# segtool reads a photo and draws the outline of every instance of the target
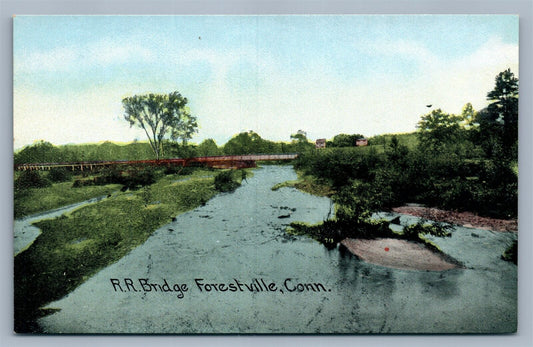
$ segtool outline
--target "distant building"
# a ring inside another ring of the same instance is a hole
[[[317,139],[315,143],[315,147],[318,148],[325,148],[326,146],[326,139]]]
[[[360,139],[357,139],[356,142],[356,146],[367,146],[368,144],[368,139],[364,138]]]
[[[300,129],[300,130],[297,131],[297,134],[302,135],[306,137],[307,137],[307,135],[306,131]]]

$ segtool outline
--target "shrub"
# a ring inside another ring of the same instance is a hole
[[[63,167],[57,167],[55,168],[51,168],[51,169],[48,174],[48,177],[50,181],[55,182],[62,182],[67,181],[71,179],[73,175],[72,171],[70,171],[67,169]]]
[[[108,168],[105,168],[101,170],[101,174],[100,175],[96,180],[96,184],[111,184],[115,183],[119,184],[123,184],[125,183],[125,179],[124,179],[122,170],[116,167],[112,167]]]
[[[98,183],[97,182],[96,178],[94,179],[79,179],[75,180],[72,186],[73,188],[77,188],[81,187],[94,185]]]
[[[240,183],[235,180],[233,173],[233,171],[229,170],[227,171],[223,171],[217,174],[214,179],[215,189],[221,192],[228,192],[233,191],[240,186]]]
[[[411,240],[419,241],[419,234],[427,234],[439,237],[450,237],[451,235],[450,229],[452,228],[451,226],[443,223],[428,223],[422,219],[418,223],[404,227],[403,230],[403,234],[406,239]]]
[[[176,166],[172,165],[174,166],[169,166],[165,168],[164,174],[167,175],[175,174],[184,175],[188,175],[193,173],[195,169],[196,168],[187,166],[186,167],[180,166]]]
[[[149,167],[145,167],[138,170],[133,171],[127,176],[125,184],[127,186],[130,188],[135,188],[139,186],[147,186],[152,184],[156,182],[157,178],[156,177],[156,172],[154,168]]]
[[[31,188],[41,188],[50,186],[51,182],[46,178],[38,171],[34,171],[26,170],[21,173],[19,177],[15,181],[15,185],[14,183],[15,190],[21,190]]]
[[[510,261],[514,263],[515,264],[517,264],[518,258],[518,242],[515,240],[505,251],[501,256],[503,260]]]

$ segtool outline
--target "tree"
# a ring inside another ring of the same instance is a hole
[[[356,141],[359,139],[363,139],[364,137],[363,135],[359,134],[350,134],[352,135],[344,134],[339,134],[335,136],[334,137],[332,141],[328,141],[328,147],[352,147],[356,146]]]
[[[216,156],[221,154],[221,150],[218,147],[216,143],[213,139],[206,139],[197,147],[197,151],[200,156]]]
[[[487,94],[487,99],[491,102],[487,108],[488,117],[487,121],[491,121],[503,125],[503,131],[501,134],[501,140],[503,148],[506,154],[510,153],[511,149],[518,139],[518,105],[519,89],[518,80],[511,71],[508,69],[499,73],[495,79],[495,88]]]
[[[14,154],[14,163],[17,164],[25,163],[48,162],[64,162],[72,160],[72,155],[70,151],[66,150],[62,150],[49,142],[41,140],[29,146],[24,147],[23,149],[19,151]]]
[[[460,116],[459,123],[462,129],[469,130],[478,126],[480,124],[476,124],[477,113],[474,109],[471,103],[467,103],[463,108]]]
[[[226,143],[223,148],[223,152],[228,155],[255,154],[278,153],[281,151],[281,146],[274,142],[267,140],[261,138],[258,134],[251,130],[250,131],[241,133],[235,136]]]
[[[185,143],[190,139],[198,127],[196,117],[192,116],[187,105],[188,100],[176,91],[168,94],[155,94],[135,95],[131,97],[126,97],[122,101],[125,112],[124,117],[130,124],[130,126],[136,125],[144,130],[148,138],[151,147],[158,160],[163,154],[163,140],[167,134],[170,138],[176,142],[179,138]]]
[[[254,153],[257,146],[253,143],[257,141],[258,135],[252,131],[248,132],[242,132],[235,136],[226,143],[223,148],[224,154],[228,155],[232,155],[249,154]]]
[[[422,148],[436,150],[441,149],[442,146],[448,144],[453,143],[460,139],[460,128],[461,117],[451,114],[444,113],[441,109],[437,109],[428,114],[422,116],[420,121],[418,122],[417,127],[419,129],[418,136]]]
[[[301,133],[296,133],[298,134],[293,134],[290,136],[291,140],[291,144],[290,145],[291,151],[295,151],[298,153],[302,153],[308,150],[315,148],[314,144],[310,143],[307,138],[305,134]]]

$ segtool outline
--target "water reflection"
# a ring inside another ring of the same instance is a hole
[[[422,294],[436,299],[443,300],[455,299],[460,293],[458,286],[458,282],[464,273],[464,269],[455,269],[451,270],[438,272],[418,272],[416,275],[416,279],[421,289],[422,287]]]
[[[486,332],[509,331],[517,323],[503,318],[517,313],[512,303],[517,291],[504,282],[513,278],[500,275],[503,264],[482,247],[476,248],[477,253],[492,260],[481,270],[457,270],[442,272],[429,272],[397,270],[363,262],[341,247],[328,250],[321,244],[304,236],[291,236],[284,233],[285,226],[292,221],[319,222],[327,218],[330,208],[330,199],[315,197],[287,187],[272,192],[271,187],[277,183],[297,178],[292,168],[271,166],[256,170],[254,177],[233,193],[218,195],[204,206],[179,216],[176,221],[156,231],[144,244],[116,263],[102,271],[66,297],[50,306],[61,308],[60,312],[39,320],[44,330],[50,332],[91,333],[317,333],[403,333]],[[109,284],[110,278],[142,278],[188,284],[190,289],[184,299],[178,300],[168,293],[156,292],[143,293],[113,292]],[[257,278],[276,283],[278,291],[219,293],[202,293],[194,285],[194,278],[203,278],[206,283],[229,283],[235,279],[248,284]],[[309,283],[321,283],[327,291],[280,291],[288,277],[292,288]],[[456,250],[459,260],[463,260],[459,247],[448,247]],[[437,242],[457,242],[454,238]],[[472,242],[465,236],[460,242]],[[464,310],[464,303],[469,303],[469,310]],[[505,271],[513,272],[512,266]]]

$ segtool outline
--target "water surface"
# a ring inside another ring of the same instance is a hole
[[[33,225],[35,223],[42,220],[53,219],[81,207],[91,203],[97,202],[105,198],[105,196],[101,196],[59,208],[44,212],[40,212],[35,214],[18,219],[14,221],[14,235],[13,240],[14,256],[17,255],[31,246],[31,245],[40,234],[41,230]]]
[[[45,332],[58,333],[411,333],[511,332],[516,329],[517,272],[515,265],[501,260],[500,255],[516,234],[461,228],[456,228],[451,238],[432,238],[444,251],[465,264],[466,268],[439,272],[396,270],[366,263],[339,249],[328,251],[324,246],[304,236],[298,237],[287,235],[283,229],[292,221],[320,222],[332,212],[329,198],[316,197],[291,188],[269,189],[277,183],[297,179],[294,171],[289,166],[267,166],[255,171],[255,175],[233,193],[220,194],[201,207],[179,216],[176,221],[158,229],[146,242],[116,263],[104,269],[64,298],[49,305],[62,311],[38,320]]]

